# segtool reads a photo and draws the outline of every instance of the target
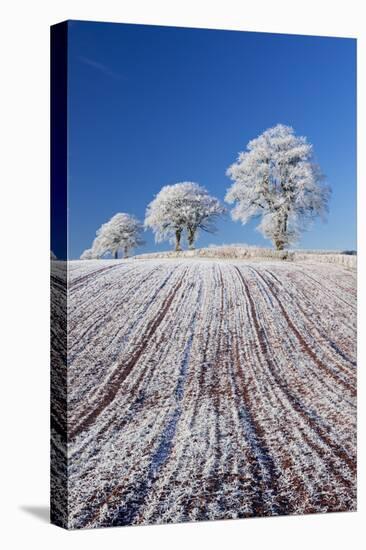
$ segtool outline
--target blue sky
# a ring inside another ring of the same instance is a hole
[[[77,258],[85,248],[89,248],[99,226],[117,212],[129,212],[143,220],[146,206],[163,185],[189,180],[199,182],[222,201],[230,182],[224,172],[250,140],[277,123],[292,125],[297,134],[305,135],[314,146],[315,155],[333,191],[327,224],[317,222],[298,244],[300,248],[356,249],[356,41],[351,39],[311,37],[272,34],[70,21],[68,34],[69,79],[69,258]],[[228,218],[219,223],[217,235],[201,234],[196,246],[229,243],[243,243],[271,246],[255,229],[258,222],[243,225]],[[142,252],[171,248],[168,242],[156,246],[152,232],[145,232],[146,245],[138,250]]]

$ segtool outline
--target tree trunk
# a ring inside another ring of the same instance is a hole
[[[114,253],[114,259],[118,259],[118,248]]]
[[[284,250],[285,244],[287,241],[286,237],[287,233],[288,212],[285,212],[282,217],[279,216],[278,223],[277,235],[275,239],[274,238],[274,242],[276,249],[276,250],[280,251]]]
[[[282,240],[276,239],[274,243],[276,248],[276,250],[280,251],[284,250],[284,242]]]
[[[195,235],[196,230],[194,229],[188,229],[188,241],[189,249],[194,249]]]
[[[182,230],[176,230],[175,233],[175,250],[176,252],[181,251],[180,243]]]
[[[124,258],[127,258],[128,256],[128,248],[126,245],[124,248]]]

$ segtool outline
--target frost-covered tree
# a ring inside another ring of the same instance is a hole
[[[217,198],[210,196],[205,188],[197,184],[191,183],[189,191],[186,206],[184,210],[186,215],[186,225],[187,237],[189,248],[193,248],[197,237],[200,230],[211,233],[216,232],[215,222],[219,217],[225,214],[226,210]]]
[[[192,248],[200,230],[211,232],[215,231],[214,223],[217,218],[224,213],[225,209],[215,197],[210,196],[205,188],[193,182],[184,182],[176,184],[164,186],[147,208],[144,227],[154,230],[156,243],[166,240],[174,242],[176,251],[181,251],[181,237],[186,234],[188,242],[190,248]]]
[[[228,191],[225,200],[235,205],[232,211],[232,218],[245,224],[252,218],[261,217],[261,221],[257,228],[267,238],[271,240],[278,251],[297,241],[301,232],[306,229],[314,218],[325,216],[331,189],[325,184],[319,168],[313,161],[312,145],[303,137],[296,136],[293,128],[280,124],[267,130],[257,138],[249,142],[246,151],[240,153],[236,162],[228,168],[227,174],[234,182]]]
[[[123,249],[124,257],[128,256],[130,250],[144,244],[141,235],[143,228],[142,224],[133,216],[126,213],[119,213],[114,216],[106,223],[99,228],[92,246],[92,252],[93,256],[99,258],[108,252],[117,259],[119,251]]]
[[[87,249],[81,254],[80,259],[83,260],[90,260],[94,258],[95,258],[95,256],[93,252],[93,249]]]
[[[175,250],[180,252],[181,248],[180,244],[185,220],[182,211],[184,204],[184,193],[181,184],[164,186],[147,207],[144,224],[145,229],[150,229],[155,233],[155,242],[161,242],[167,240],[175,242]]]

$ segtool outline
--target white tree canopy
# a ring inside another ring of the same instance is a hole
[[[267,130],[257,138],[249,142],[246,151],[240,153],[236,162],[228,168],[227,174],[234,182],[227,192],[225,201],[236,204],[232,211],[232,218],[245,224],[254,217],[262,217],[258,228],[264,236],[272,241],[277,249],[281,249],[297,241],[302,230],[307,229],[311,221],[318,216],[325,217],[331,189],[325,184],[319,168],[313,161],[312,145],[303,137],[296,136],[292,127],[279,124]]]
[[[95,258],[95,256],[93,250],[94,249],[87,249],[81,254],[80,259],[83,260],[90,260]]]
[[[215,197],[210,196],[205,188],[193,182],[182,182],[171,185],[164,186],[147,208],[144,227],[154,230],[156,243],[166,240],[175,241],[176,245],[176,250],[180,250],[180,242],[183,232],[186,232],[187,237],[190,247],[192,247],[200,229],[204,231],[211,232],[215,231],[214,221],[225,212],[225,209]]]
[[[122,249],[126,258],[130,250],[144,244],[141,235],[143,228],[142,224],[132,215],[125,213],[118,213],[112,217],[109,221],[101,226],[98,230],[92,246],[92,253],[94,257],[100,257],[109,252],[116,258],[118,257],[118,252]]]

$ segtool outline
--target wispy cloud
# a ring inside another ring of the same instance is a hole
[[[119,80],[124,80],[125,78],[123,75],[112,70],[107,66],[102,63],[98,62],[94,60],[83,56],[79,56],[79,60],[83,63],[112,78]]]

